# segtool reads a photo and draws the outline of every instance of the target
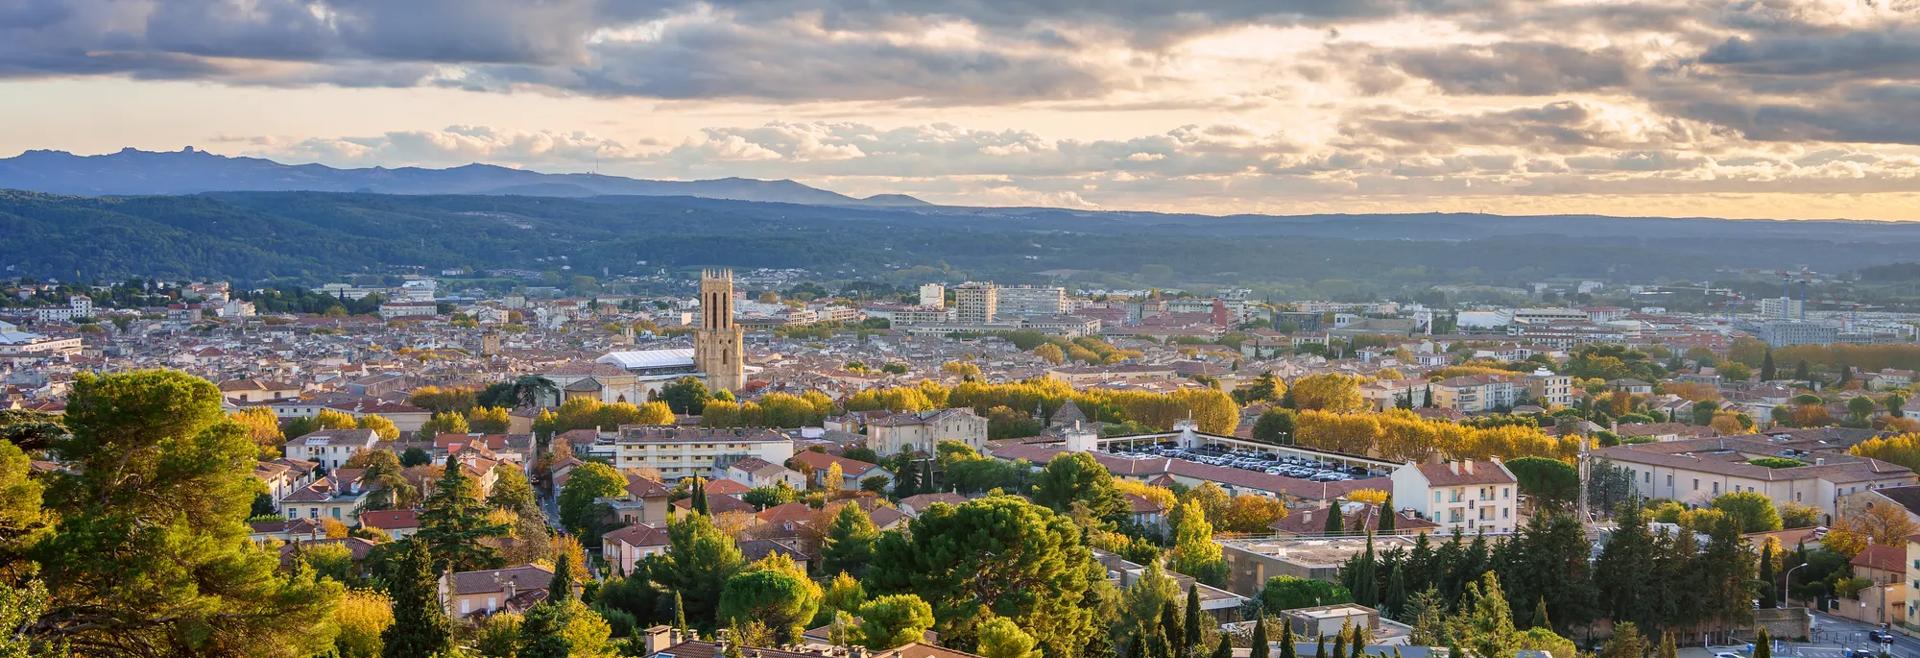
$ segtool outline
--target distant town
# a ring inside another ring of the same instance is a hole
[[[184,416],[246,435],[246,534],[291,573],[348,586],[340,605],[379,605],[394,620],[371,634],[387,643],[512,656],[541,615],[587,624],[585,654],[816,656],[847,647],[917,656],[982,655],[1278,656],[1406,652],[1613,652],[1628,632],[1665,652],[1789,640],[1883,651],[1910,640],[1885,630],[1919,623],[1907,588],[1920,574],[1920,423],[1906,415],[1920,364],[1919,314],[1812,308],[1786,271],[1779,296],[1753,299],[1706,287],[1690,292],[1722,300],[1709,312],[1568,303],[1578,298],[1660,298],[1665,288],[1583,281],[1535,286],[1533,304],[1476,305],[1264,299],[1247,290],[1099,290],[979,281],[825,287],[802,271],[713,269],[653,276],[654,295],[522,287],[501,293],[445,286],[466,272],[398,275],[391,284],[239,289],[225,282],[7,283],[0,335],[6,430],[30,459],[20,465],[51,488],[81,486],[100,464],[71,441],[111,435],[150,390],[207,391]],[[976,599],[969,587],[1027,587],[1045,597]],[[1038,555],[1001,555],[979,541],[1045,544]],[[1500,617],[1506,631],[1459,624],[1480,614]]]

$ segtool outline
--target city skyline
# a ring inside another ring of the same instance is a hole
[[[491,163],[555,172],[589,171],[647,178],[781,177],[856,196],[897,192],[944,204],[1267,213],[1460,211],[1792,218],[1920,219],[1920,128],[1898,120],[1920,87],[1920,12],[1912,1],[1783,0],[1744,3],[1538,2],[1214,3],[1178,10],[1051,3],[871,6],[841,0],[617,6],[590,2],[465,4],[454,14],[425,4],[276,3],[39,2],[0,17],[0,93],[24,101],[0,111],[0,155],[44,147],[86,153],[193,146],[215,152],[350,167]]]

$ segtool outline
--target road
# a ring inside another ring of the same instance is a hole
[[[1838,645],[1873,650],[1877,650],[1881,647],[1867,638],[1867,632],[1875,629],[1878,625],[1859,622],[1820,612],[1814,612],[1815,643],[1822,645]],[[1891,654],[1897,658],[1920,658],[1920,639],[1895,631],[1893,644],[1888,647]],[[1833,656],[1818,656],[1802,652],[1811,658],[1836,658]]]

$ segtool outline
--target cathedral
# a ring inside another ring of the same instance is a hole
[[[743,331],[734,321],[734,289],[731,269],[704,270],[700,285],[701,324],[694,337],[694,362],[697,370],[706,374],[706,383],[710,389],[737,391],[745,384],[744,366]]]

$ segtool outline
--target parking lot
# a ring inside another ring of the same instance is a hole
[[[1386,476],[1387,472],[1359,466],[1348,466],[1326,461],[1280,454],[1276,452],[1247,449],[1229,449],[1215,444],[1189,450],[1170,443],[1141,446],[1115,446],[1110,449],[1114,455],[1139,457],[1164,457],[1217,466],[1253,471],[1316,482],[1332,482]]]

